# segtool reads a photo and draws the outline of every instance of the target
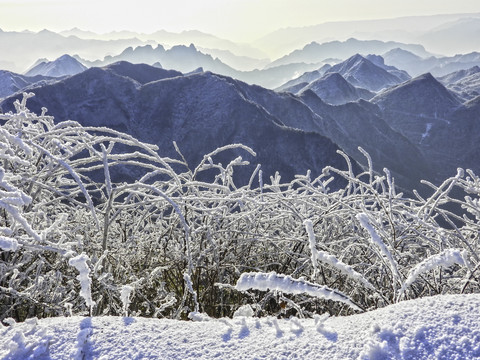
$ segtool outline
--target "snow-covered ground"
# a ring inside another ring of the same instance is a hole
[[[470,295],[446,295],[407,301],[378,310],[347,317],[333,317],[319,316],[315,319],[288,319],[241,317],[230,319],[213,319],[203,322],[143,318],[115,317],[81,317],[55,318],[39,320],[34,319],[0,328],[0,359],[100,359],[104,360],[125,359],[444,359],[471,359],[480,358],[480,294]]]

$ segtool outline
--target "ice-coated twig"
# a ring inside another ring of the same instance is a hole
[[[266,291],[268,290],[279,291],[292,294],[301,294],[305,293],[311,296],[319,298],[341,302],[346,304],[355,310],[364,311],[361,307],[355,303],[346,295],[337,290],[331,289],[326,286],[317,284],[301,279],[295,279],[288,275],[278,274],[274,272],[266,273],[258,272],[242,273],[236,284],[236,289],[239,291],[245,291],[250,289]]]
[[[361,225],[370,235],[370,239],[372,243],[379,249],[381,254],[387,261],[394,277],[397,281],[401,282],[401,277],[398,270],[398,266],[391,253],[381,238],[371,224],[370,224],[368,216],[366,213],[360,213],[356,215],[357,220],[359,221]]]
[[[398,295],[399,299],[404,293],[408,287],[412,285],[414,281],[418,278],[418,276],[435,268],[435,267],[442,266],[447,267],[456,264],[464,266],[469,267],[466,250],[456,249],[448,249],[438,254],[433,255],[419,263],[410,270],[404,284],[400,290]]]

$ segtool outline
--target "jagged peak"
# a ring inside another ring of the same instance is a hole
[[[72,56],[68,54],[65,54],[61,56],[54,60],[54,62],[67,61],[71,61],[75,63],[80,63],[79,61]]]
[[[380,103],[388,99],[393,99],[400,95],[405,102],[405,97],[412,99],[422,99],[434,97],[438,99],[442,99],[440,102],[443,106],[448,107],[461,105],[460,104],[459,100],[441,83],[430,73],[424,73],[414,78],[392,87],[375,96],[371,101],[375,103]],[[439,104],[438,100],[436,103]]]

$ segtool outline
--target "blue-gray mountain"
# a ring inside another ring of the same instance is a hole
[[[11,95],[21,90],[27,90],[29,86],[35,84],[46,83],[50,81],[55,81],[55,79],[50,77],[40,76],[42,75],[34,76],[27,76],[11,72],[10,71],[0,70],[0,99]]]
[[[126,61],[136,64],[142,63],[159,66],[166,69],[174,69],[186,73],[191,72],[199,68],[219,74],[229,76],[247,82],[247,83],[260,85],[268,88],[274,88],[284,83],[292,78],[296,74],[312,70],[317,66],[315,64],[295,63],[291,63],[265,69],[257,69],[249,71],[240,71],[227,65],[220,60],[200,51],[192,44],[188,46],[180,45],[174,46],[168,50],[160,45],[153,47],[149,45],[134,47],[129,47],[119,54],[114,56],[107,56],[103,60],[91,61],[87,61],[79,57],[76,58],[86,65],[99,67],[104,66],[120,61]]]
[[[397,48],[398,49],[393,49],[382,55],[385,61],[385,63],[406,71],[411,75],[414,76],[429,72],[433,75],[439,77],[444,76],[459,70],[465,70],[475,66],[480,66],[480,52],[473,52],[465,54],[460,54],[453,56],[440,56],[436,57],[432,56],[426,57],[421,57],[413,53],[403,49]]]
[[[257,153],[256,159],[243,152],[237,153],[251,162],[250,168],[240,172],[239,182],[246,183],[257,163],[262,164],[265,181],[277,171],[286,179],[292,179],[295,174],[305,174],[310,168],[313,176],[318,176],[326,165],[346,168],[345,160],[337,153],[338,146],[320,134],[291,128],[256,102],[248,98],[241,88],[249,86],[232,79],[206,72],[185,76],[178,73],[143,65],[133,65],[123,61],[103,68],[92,68],[82,73],[60,81],[55,84],[34,89],[36,96],[29,100],[29,108],[39,113],[41,106],[46,106],[57,121],[72,119],[89,126],[106,126],[129,133],[143,141],[158,144],[162,156],[177,157],[172,141],[176,141],[189,164],[194,167],[203,159],[203,155],[223,145],[241,143],[252,147]],[[9,98],[1,104],[3,111],[12,110],[14,98]],[[217,159],[224,163],[233,159],[232,154],[225,154],[224,158]],[[145,78],[145,70],[150,72],[150,78]]]
[[[62,55],[62,56],[53,61],[42,61],[36,64],[25,73],[26,76],[35,76],[39,75],[53,77],[59,77],[73,75],[77,74],[86,70],[88,68],[85,66],[72,56],[66,55]]]
[[[304,89],[310,88],[326,101],[333,104],[339,104],[360,99],[370,99],[374,95],[370,92],[377,92],[410,79],[409,74],[392,66],[387,66],[381,56],[370,55],[366,57],[356,54],[344,61],[329,67],[324,66],[315,71],[305,73],[299,77],[289,81],[277,89],[277,91],[286,91],[294,93],[299,93]],[[325,76],[329,74],[337,74],[333,77]]]
[[[333,105],[338,105],[356,101],[360,99],[371,99],[375,94],[366,89],[355,87],[343,78],[341,74],[334,72],[325,74],[324,76],[309,83],[301,83],[287,88],[283,91],[299,94],[303,93],[304,91],[311,90],[324,101]]]
[[[479,114],[478,97],[465,104],[429,74],[401,83],[381,92],[369,101],[362,100],[335,106],[328,104],[309,88],[298,95],[277,92],[207,72],[201,72],[186,76],[174,71],[168,71],[146,65],[137,65],[121,62],[102,68],[92,68],[82,73],[32,90],[38,95],[29,102],[35,112],[45,105],[57,120],[74,119],[86,125],[107,126],[130,133],[144,141],[158,144],[166,156],[175,156],[171,142],[175,140],[192,166],[200,160],[204,154],[224,144],[240,142],[253,147],[258,153],[258,157],[250,161],[262,164],[265,175],[272,175],[277,169],[287,178],[310,169],[317,175],[325,165],[342,166],[343,162],[335,152],[339,147],[359,163],[365,165],[366,161],[356,147],[361,146],[371,154],[375,168],[381,172],[385,166],[392,171],[398,184],[407,189],[417,187],[420,178],[436,181],[454,173],[457,167],[470,167],[478,173],[480,168],[469,156],[479,150],[476,132],[471,131]],[[1,103],[3,111],[12,110],[12,96]]]

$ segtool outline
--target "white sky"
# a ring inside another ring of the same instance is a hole
[[[237,41],[251,41],[279,28],[293,26],[307,26],[329,21],[386,18],[415,15],[431,15],[435,14],[480,12],[480,0],[474,0],[296,0],[128,0],[9,0],[0,0],[0,28],[5,31],[17,31],[26,30],[38,31],[46,28],[55,31],[66,30],[75,27],[102,33],[114,30],[130,30],[142,32],[151,32],[162,29],[176,32],[195,29]]]

